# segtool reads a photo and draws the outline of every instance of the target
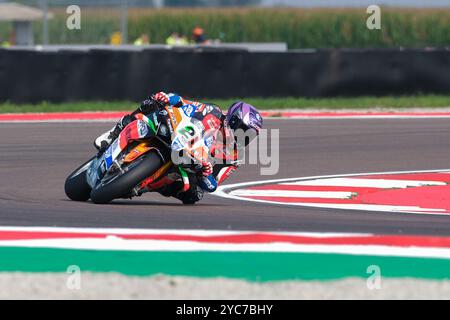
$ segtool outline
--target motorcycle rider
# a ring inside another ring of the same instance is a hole
[[[262,125],[262,118],[258,110],[249,104],[239,101],[230,106],[226,115],[222,113],[221,109],[216,105],[187,100],[176,94],[172,93],[158,92],[142,102],[139,108],[130,114],[123,116],[119,122],[110,130],[99,136],[94,142],[95,147],[99,150],[99,156],[103,153],[127,125],[136,119],[134,115],[141,113],[162,123],[167,114],[162,107],[169,105],[176,108],[182,108],[183,112],[194,122],[201,122],[201,126],[205,131],[214,132],[210,146],[210,156],[222,159],[219,164],[212,165],[209,159],[197,164],[196,169],[197,175],[189,175],[190,189],[183,192],[181,182],[172,184],[157,191],[166,196],[174,196],[186,204],[192,204],[202,199],[204,191],[213,193],[220,184],[235,171],[239,164],[238,159],[238,149],[246,146],[258,135]],[[237,139],[235,135],[236,130],[241,130],[250,137],[245,140],[244,145],[238,147]]]

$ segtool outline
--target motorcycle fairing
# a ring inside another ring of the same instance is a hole
[[[123,160],[123,163],[130,163],[132,162],[139,157],[151,150],[157,148],[150,146],[148,142],[142,142],[131,150],[125,157]]]
[[[105,164],[105,169],[108,170],[117,158],[122,151],[126,148],[130,141],[138,140],[146,137],[149,131],[147,124],[141,120],[136,120],[127,125],[122,131],[119,136],[110,146],[105,152],[104,156],[103,156]]]

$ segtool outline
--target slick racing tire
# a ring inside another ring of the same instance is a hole
[[[95,157],[89,160],[83,164],[71,173],[67,178],[65,182],[65,192],[68,198],[75,201],[86,201],[90,198],[91,188],[87,182],[87,178],[86,173],[88,169],[90,164]]]
[[[93,202],[97,204],[105,204],[110,202],[114,199],[121,198],[131,194],[133,188],[137,186],[141,182],[153,174],[164,164],[157,153],[150,151],[150,152],[142,156],[126,166],[122,166],[123,172],[119,172],[115,175],[105,177],[91,190],[90,197]]]

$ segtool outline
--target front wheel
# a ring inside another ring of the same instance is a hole
[[[86,173],[91,163],[95,158],[95,157],[89,160],[83,164],[71,173],[67,178],[65,182],[65,192],[68,198],[75,201],[86,201],[90,198],[91,188],[87,182],[87,177]]]
[[[91,192],[90,197],[93,202],[97,204],[103,204],[108,203],[114,199],[120,198],[130,194],[133,188],[153,174],[164,164],[157,153],[150,151],[150,152],[142,156],[126,166],[123,167],[123,172],[119,171],[104,177]]]

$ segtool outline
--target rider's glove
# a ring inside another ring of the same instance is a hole
[[[139,108],[139,111],[145,114],[149,114],[150,113],[156,109],[157,109],[157,107],[154,100],[152,99],[145,99],[141,104]]]
[[[154,100],[163,104],[166,105],[168,104],[170,99],[168,95],[166,93],[162,92],[159,92],[152,96],[153,100]]]
[[[204,162],[197,162],[193,165],[192,169],[194,169],[197,173],[201,173],[204,176],[208,176],[212,174],[213,172],[213,167],[211,163],[207,161],[202,161]]]
[[[202,165],[202,172],[203,176],[208,176],[212,174],[213,172],[213,167],[211,163],[209,162],[203,162]]]

